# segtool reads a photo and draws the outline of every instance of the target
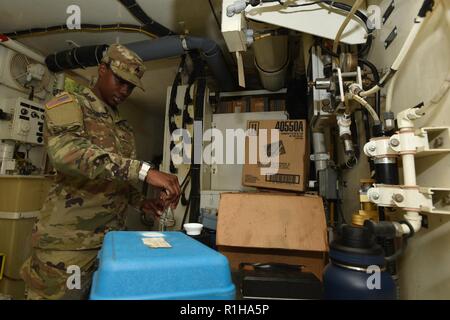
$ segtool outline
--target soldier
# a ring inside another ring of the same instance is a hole
[[[86,89],[80,94],[61,93],[46,104],[46,143],[49,159],[58,172],[33,231],[32,240],[33,248],[31,257],[25,262],[21,270],[21,274],[27,286],[29,299],[82,299],[88,296],[98,250],[101,246],[105,233],[111,230],[122,230],[125,225],[125,211],[128,204],[141,209],[146,214],[161,213],[163,209],[169,206],[176,208],[180,195],[180,188],[177,177],[154,170],[151,164],[137,160],[133,133],[126,121],[120,118],[117,108],[131,93],[135,86],[143,88],[141,80],[146,67],[137,55],[121,45],[111,45],[107,51],[98,69],[98,81],[92,89]],[[131,184],[138,184],[139,180],[162,189],[161,198],[154,200],[146,200]],[[81,270],[81,283],[70,277]]]

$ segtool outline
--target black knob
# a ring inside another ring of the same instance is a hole
[[[43,142],[43,138],[42,137],[38,137],[37,140],[38,143],[42,143]]]
[[[24,115],[28,114],[28,110],[26,109],[21,109],[21,111],[20,111],[22,115]]]

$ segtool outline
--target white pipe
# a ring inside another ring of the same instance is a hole
[[[415,157],[413,153],[412,153],[402,155],[403,171],[403,178],[404,182],[403,184],[407,187],[417,187],[416,173],[415,164]],[[413,228],[416,233],[421,229],[422,222],[422,218],[418,212],[414,211],[409,211],[407,210],[404,216],[405,220],[409,222]],[[410,233],[409,227],[403,224],[403,231],[408,234]],[[414,136],[413,132],[410,133]]]
[[[408,187],[416,187],[417,185],[415,167],[415,161],[414,154],[402,154],[403,169],[404,181],[404,185]],[[422,222],[422,218],[418,212],[414,211],[406,211],[404,217],[412,226],[415,232],[418,232],[421,228]],[[410,233],[409,227],[403,224],[403,231],[408,234]]]
[[[415,159],[414,154],[404,154],[402,155],[403,169],[404,181],[404,185],[408,187],[413,187],[417,186],[416,178],[415,165]]]
[[[396,73],[393,78],[392,78],[388,88],[386,99],[386,112],[390,112],[392,109],[392,105],[394,89],[398,77],[398,73]]]
[[[417,17],[413,26],[399,54],[393,64],[391,68],[396,71],[399,70],[400,67],[404,61],[408,54],[415,40],[423,25],[424,18],[421,18]]]

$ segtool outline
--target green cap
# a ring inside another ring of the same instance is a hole
[[[146,68],[141,58],[135,53],[124,46],[119,44],[112,44],[108,49],[101,62],[109,65],[114,74],[127,81],[144,90],[141,80]]]

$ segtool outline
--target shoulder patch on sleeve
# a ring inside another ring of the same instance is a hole
[[[66,92],[56,96],[47,103],[46,106],[47,109],[52,109],[59,106],[63,105],[70,102],[73,102],[74,100],[73,96]]]
[[[47,103],[46,112],[46,123],[49,130],[55,132],[61,129],[72,127],[76,126],[82,128],[83,126],[83,116],[82,109],[77,98],[73,95],[67,94],[70,100],[66,100],[65,94],[59,97],[64,97],[63,102],[59,101],[55,104],[64,105],[64,107],[58,107],[51,101],[50,107],[49,107]]]

